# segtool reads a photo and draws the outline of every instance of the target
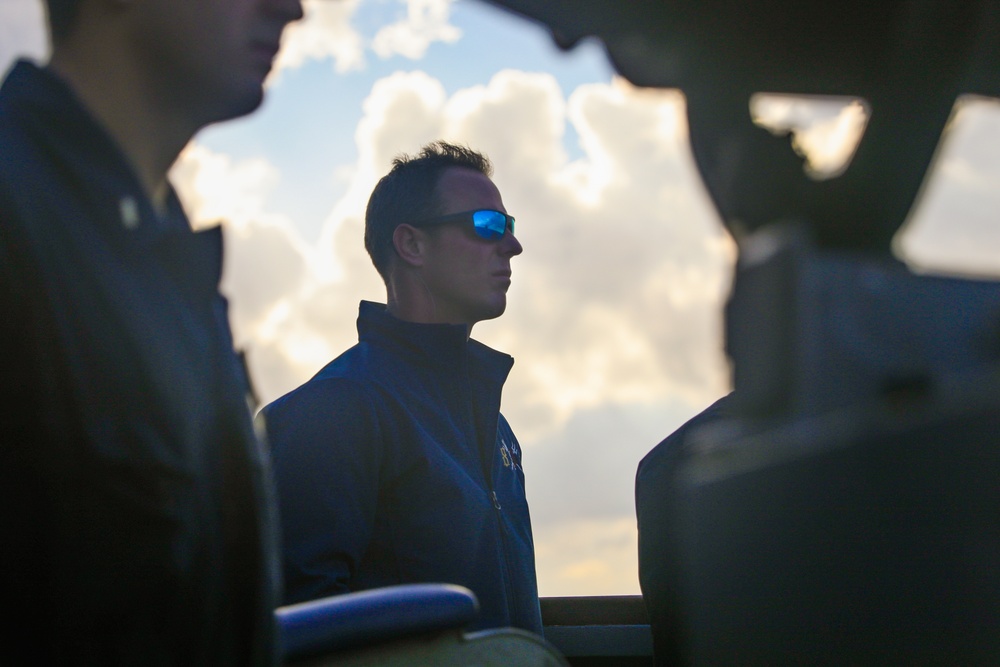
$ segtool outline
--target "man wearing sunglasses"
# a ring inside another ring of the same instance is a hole
[[[266,407],[262,413],[271,440],[284,540],[286,602],[293,603],[333,594],[399,583],[442,582],[461,584],[476,592],[481,610],[477,628],[513,626],[541,633],[532,539],[519,444],[499,410],[502,386],[514,360],[468,337],[475,323],[502,315],[511,278],[511,259],[522,251],[485,157],[465,147],[439,142],[426,146],[417,157],[397,157],[391,171],[375,186],[366,214],[365,245],[387,288],[387,305],[362,302],[358,321],[359,343],[330,363],[307,383]]]
[[[247,402],[248,381],[233,348],[224,299],[217,290],[223,253],[219,228],[194,233],[168,178],[169,167],[194,134],[206,125],[245,115],[258,107],[285,25],[302,17],[301,0],[46,0],[52,52],[47,65],[18,61],[0,87],[0,414],[0,597],[9,611],[0,631],[2,665],[181,665],[218,667],[277,664],[279,658],[274,609],[279,597],[277,529],[270,480]]]

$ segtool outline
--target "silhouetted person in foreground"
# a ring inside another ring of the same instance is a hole
[[[511,259],[522,251],[485,157],[465,147],[440,142],[426,146],[417,157],[401,156],[371,194],[366,215],[365,245],[387,286],[387,305],[362,302],[358,321],[359,343],[328,364],[310,381],[266,407],[263,413],[272,445],[283,531],[287,603],[400,583],[443,582],[467,586],[478,596],[481,611],[476,627],[514,626],[541,633],[532,538],[519,445],[500,409],[501,390],[514,360],[469,338],[473,325],[503,314],[511,276]]]
[[[665,667],[685,663],[684,645],[685,631],[684,607],[681,586],[681,569],[671,517],[676,515],[676,486],[675,477],[684,448],[691,433],[701,427],[724,418],[732,399],[727,394],[685,423],[651,450],[641,461],[638,467],[635,486],[635,497],[638,531],[639,579],[653,634],[655,664]]]
[[[301,16],[300,0],[47,0],[53,54],[46,67],[18,61],[0,88],[0,423],[0,596],[8,613],[2,626],[2,664],[61,665],[264,665],[276,663],[273,611],[279,596],[276,535],[265,464],[247,406],[248,382],[232,347],[225,302],[217,290],[221,267],[221,231],[193,232],[166,175],[180,150],[201,127],[255,110],[285,25]]]

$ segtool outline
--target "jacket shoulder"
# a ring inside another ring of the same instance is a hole
[[[658,485],[663,474],[663,469],[672,467],[680,454],[688,433],[706,424],[714,422],[727,416],[731,400],[731,393],[722,397],[693,417],[659,443],[641,460],[637,469],[637,485],[644,484],[648,478],[650,484]]]

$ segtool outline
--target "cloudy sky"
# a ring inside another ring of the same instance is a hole
[[[516,258],[507,314],[495,321],[476,325],[475,337],[516,357],[502,407],[522,443],[535,533],[541,595],[638,594],[633,486],[636,463],[654,444],[729,388],[719,319],[736,254],[694,171],[687,143],[683,95],[676,91],[640,91],[614,76],[598,44],[586,42],[567,55],[556,51],[544,30],[476,0],[305,0],[306,19],[288,30],[264,107],[251,117],[204,130],[185,150],[171,175],[197,225],[223,221],[228,236],[225,279],[237,342],[248,354],[257,391],[265,403],[300,384],[354,341],[358,299],[384,300],[384,290],[362,247],[363,210],[371,189],[395,155],[439,138],[466,143],[490,155],[507,209],[516,217],[524,254]],[[957,112],[933,177],[899,247],[919,268],[1000,276],[1000,114],[992,101],[972,100]],[[766,99],[756,111],[775,129],[810,125],[798,138],[814,170],[834,169],[864,125],[858,105],[812,106]],[[0,70],[19,55],[45,59],[41,0],[0,0]]]

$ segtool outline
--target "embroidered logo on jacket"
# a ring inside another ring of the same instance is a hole
[[[509,448],[504,438],[499,439],[501,443],[500,452],[504,466],[516,470],[520,470],[522,469],[519,463],[520,453],[516,444],[512,443]]]

